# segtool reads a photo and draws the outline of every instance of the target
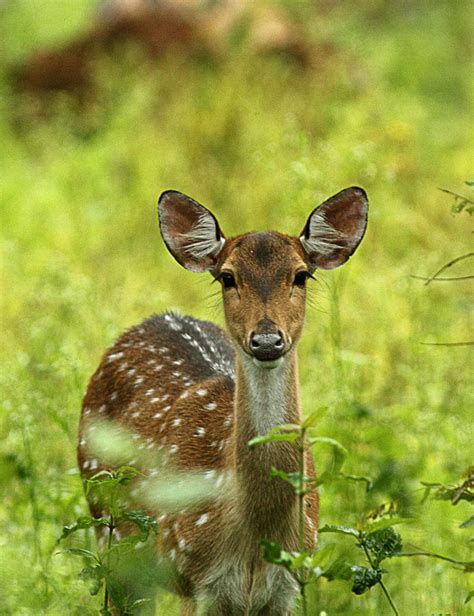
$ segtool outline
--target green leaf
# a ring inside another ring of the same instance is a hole
[[[470,603],[469,602],[474,596],[474,590],[473,590],[469,592],[465,599],[464,604]]]
[[[262,540],[260,543],[262,550],[262,555],[264,560],[271,563],[283,566],[289,569],[291,566],[293,559],[291,555],[287,552],[282,550],[280,545],[278,543]]]
[[[300,484],[300,476],[298,472],[287,473],[278,469],[272,467],[270,474],[270,478],[277,477],[285,481],[291,485],[294,489],[297,495],[301,495]],[[303,478],[303,486],[314,481],[312,477],[305,475]],[[302,493],[304,494],[308,491],[303,488]]]
[[[391,517],[386,517],[369,524],[363,529],[369,534],[397,525],[407,523],[412,523],[416,520],[413,518]]]
[[[466,528],[470,527],[474,525],[474,516],[471,516],[470,518],[461,524],[460,523],[459,528]]]
[[[370,551],[377,567],[385,558],[390,558],[401,553],[402,547],[402,541],[398,532],[391,527],[369,533],[364,540],[365,547]]]
[[[147,514],[145,510],[134,510],[130,511],[122,511],[122,519],[130,522],[137,526],[140,530],[142,534],[142,540],[145,541],[151,531],[156,534],[158,533],[158,524],[156,518]]]
[[[340,472],[348,453],[346,448],[334,439],[327,437],[314,437],[307,440],[310,447],[317,444],[326,444],[331,445],[332,457],[326,468],[322,471],[317,480],[318,485],[329,482],[330,481],[337,477]]]
[[[357,530],[349,527],[347,527],[336,525],[329,525],[327,524],[319,530],[319,533],[336,533],[354,536],[354,537],[359,538],[361,533]]]
[[[344,555],[338,555],[330,564],[322,573],[322,577],[325,577],[328,581],[339,580],[350,580],[353,574],[352,568],[348,563]]]
[[[82,569],[78,577],[88,584],[90,594],[93,596],[97,595],[101,587],[106,576],[106,569],[101,565],[97,565],[93,566],[88,566]]]
[[[96,560],[96,555],[91,551],[86,549],[80,548],[68,548],[64,550],[63,549],[62,553],[75,555],[84,557]]]
[[[376,584],[380,582],[382,577],[382,573],[380,569],[374,569],[355,565],[351,567],[354,577],[352,589],[352,592],[358,595],[363,594]]]
[[[296,424],[285,424],[283,425],[275,426],[269,433],[263,436],[258,436],[253,438],[248,442],[248,446],[252,447],[259,444],[274,442],[289,442],[294,443],[300,436],[300,426]]]
[[[337,478],[350,481],[362,482],[366,483],[366,492],[368,492],[372,489],[373,485],[373,480],[369,477],[343,473],[344,472],[338,472]]]
[[[107,526],[109,524],[109,520],[106,518],[94,518],[91,516],[84,516],[79,518],[74,524],[66,525],[63,528],[62,534],[57,541],[59,541],[65,538],[71,534],[83,529],[105,525]]]
[[[144,598],[142,599],[138,599],[132,602],[129,606],[129,610],[132,611],[136,608],[141,606],[147,603],[150,603],[152,600],[148,598]]]
[[[336,543],[328,543],[322,547],[317,549],[317,551],[307,559],[306,567],[316,570],[318,568],[320,572],[316,571],[317,575],[321,575],[325,568],[328,566],[332,559],[337,548]]]
[[[306,429],[314,427],[318,424],[327,412],[329,407],[327,405],[323,405],[310,414],[303,422],[301,426],[302,428]]]

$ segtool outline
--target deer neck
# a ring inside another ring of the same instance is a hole
[[[281,364],[271,369],[259,367],[252,358],[242,354],[237,358],[237,380],[235,404],[235,411],[238,429],[241,436],[246,437],[251,433],[250,439],[254,436],[263,436],[276,426],[288,423],[298,423],[301,416],[299,394],[297,359],[295,351],[282,358]]]
[[[242,355],[237,360],[237,373],[235,407],[235,434],[234,463],[243,518],[259,537],[278,541],[282,537],[288,538],[288,524],[296,523],[295,512],[296,500],[293,488],[281,479],[269,478],[272,467],[288,472],[294,472],[298,469],[297,451],[291,443],[274,443],[262,444],[249,448],[248,442],[252,437],[265,435],[276,426],[288,423],[299,423],[301,418],[298,377],[297,358],[295,352],[290,352],[283,360],[280,365],[272,369],[261,368],[254,363],[252,359]]]

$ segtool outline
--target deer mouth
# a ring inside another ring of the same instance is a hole
[[[252,357],[253,362],[258,368],[265,369],[275,369],[283,363],[284,357],[283,355],[275,359],[263,360],[255,358],[257,357]]]

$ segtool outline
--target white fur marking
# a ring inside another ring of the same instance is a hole
[[[197,260],[210,256],[214,256],[218,254],[223,247],[225,242],[224,238],[216,240],[216,224],[210,213],[203,212],[199,217],[196,223],[189,232],[181,236],[189,242],[185,248],[186,252]]]

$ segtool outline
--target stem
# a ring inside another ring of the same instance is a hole
[[[299,548],[300,552],[303,552],[305,548],[304,517],[304,507],[305,485],[305,440],[306,428],[301,428],[301,438],[302,440],[299,451],[299,527]]]
[[[458,193],[452,191],[448,189],[442,188],[441,187],[437,189],[439,190],[454,197],[455,197],[456,201],[459,200],[469,203],[474,205],[474,201]]]
[[[474,341],[467,341],[465,342],[421,342],[420,344],[431,346],[469,346],[474,345]]]
[[[440,559],[453,564],[461,566],[464,568],[472,563],[469,562],[459,561],[449,557],[444,556],[434,553],[423,551],[417,551],[415,552],[404,552],[394,555],[396,557],[406,557],[423,556]]]
[[[113,536],[114,531],[115,527],[115,523],[113,514],[111,512],[108,526],[109,530],[107,548],[106,561],[107,575],[109,574],[110,568],[110,558]],[[104,603],[104,613],[106,614],[108,613],[109,595],[107,583],[107,577],[105,582]]]
[[[388,590],[384,584],[382,580],[380,580],[379,584],[381,587],[393,611],[397,616],[400,616],[398,611],[392,599]]]
[[[378,583],[381,587],[393,611],[396,616],[400,616],[400,615],[392,599],[388,590],[381,579]],[[365,539],[361,539],[361,544],[365,553],[367,559],[372,569],[376,569],[372,561],[369,553],[366,547],[365,543]]]
[[[474,275],[470,275],[454,277],[442,277],[428,278],[421,276],[415,275],[411,275],[412,278],[425,281],[439,282],[454,281],[458,281],[474,279]]]
[[[472,252],[458,257],[452,260],[444,265],[431,276],[426,280],[425,285],[427,285],[437,278],[437,276],[441,273],[446,269],[452,266],[458,262],[465,259],[469,258],[474,257],[474,252]]]
[[[304,513],[305,481],[305,443],[306,429],[302,427],[301,430],[301,443],[299,449],[299,495],[299,550],[301,554],[305,549],[305,536]],[[307,616],[306,583],[306,575],[305,568],[303,565],[300,570],[299,582],[302,604],[303,616]]]
[[[29,473],[28,486],[28,490],[32,512],[33,534],[34,559],[42,564],[42,550],[40,536],[40,515],[37,496],[35,487],[36,475],[34,467],[33,458],[31,447],[30,438],[28,433],[28,429],[24,426],[23,433],[23,440],[25,453],[25,457],[27,461]]]

